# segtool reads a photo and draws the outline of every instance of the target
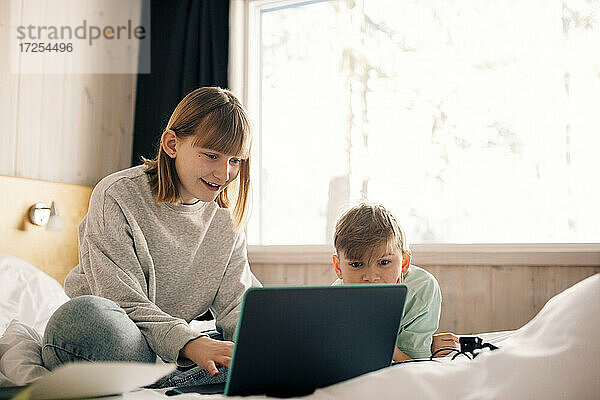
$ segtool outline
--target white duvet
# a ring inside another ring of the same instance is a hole
[[[0,386],[16,386],[28,384],[38,378],[47,371],[42,365],[41,358],[41,338],[48,320],[55,310],[69,299],[61,285],[55,280],[25,261],[9,255],[0,254],[0,336]]]
[[[600,393],[600,274],[596,274],[559,294],[550,300],[533,320],[498,343],[500,349],[482,354],[472,361],[464,359],[452,361],[446,359],[441,363],[421,362],[395,366],[336,385],[319,390],[307,399],[396,399],[400,398],[419,399],[599,399]]]

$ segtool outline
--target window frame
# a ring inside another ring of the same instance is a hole
[[[413,264],[422,265],[449,266],[543,266],[600,266],[600,243],[540,243],[532,244],[510,243],[498,243],[496,244],[416,244],[410,245],[413,258]],[[319,265],[332,263],[332,255],[336,252],[330,245],[248,245],[248,255],[251,263],[264,264],[290,264]]]
[[[600,266],[600,243],[491,243],[487,244],[418,243],[410,245],[415,264],[431,265],[530,266]],[[247,109],[254,123],[255,131],[254,146],[258,147],[258,169],[261,170],[260,159],[261,150],[260,135],[261,124],[260,93],[260,45],[251,39],[260,34],[260,14],[263,9],[281,8],[323,2],[329,0],[230,0],[230,27],[229,76],[230,88],[240,99]],[[331,245],[248,245],[248,255],[251,263],[264,264],[329,264],[335,251]],[[255,182],[260,186],[260,176],[253,176]],[[255,199],[255,206],[258,205],[260,213],[260,199]]]

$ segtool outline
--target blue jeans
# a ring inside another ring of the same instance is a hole
[[[51,317],[46,327],[43,340],[42,357],[45,367],[51,370],[70,362],[117,361],[155,363],[157,357],[136,325],[118,304],[110,300],[95,296],[81,296],[72,299],[60,307]],[[158,388],[197,385],[224,382],[227,377],[227,369],[220,366],[218,375],[213,377],[204,369],[197,366],[186,370],[177,370],[147,387]],[[208,334],[214,339],[224,339],[218,332]]]

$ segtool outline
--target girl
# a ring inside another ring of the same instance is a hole
[[[94,189],[87,214],[79,226],[79,264],[66,276],[65,291],[72,298],[52,316],[45,331],[42,355],[45,366],[52,369],[64,363],[76,361],[122,361],[155,362],[156,356],[181,368],[198,366],[186,371],[178,371],[154,384],[154,388],[223,381],[226,377],[216,366],[228,367],[232,355],[234,334],[243,294],[249,287],[261,285],[251,272],[247,260],[245,236],[242,227],[247,215],[249,201],[251,132],[249,118],[240,103],[231,92],[214,86],[191,91],[176,107],[161,138],[158,154],[154,160],[143,160],[145,164],[112,174],[100,181]],[[217,330],[225,340],[216,340],[191,330],[189,322],[210,309],[216,317]],[[230,194],[237,190],[232,213]]]

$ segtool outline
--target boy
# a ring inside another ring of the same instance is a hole
[[[411,256],[404,234],[394,215],[381,205],[361,204],[345,212],[336,223],[334,242],[336,253],[333,257],[334,268],[338,279],[332,284],[402,283],[407,286],[408,291],[400,328],[393,357],[393,361],[405,361],[415,358],[429,358],[434,351],[443,348],[460,348],[458,337],[451,333],[432,335],[438,328],[441,305],[441,293],[435,277],[425,270],[410,264]],[[436,356],[445,356],[448,352],[439,352]]]

